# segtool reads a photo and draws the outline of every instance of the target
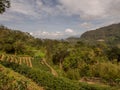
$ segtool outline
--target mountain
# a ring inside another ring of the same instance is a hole
[[[65,39],[65,41],[70,42],[76,42],[80,40],[79,37],[69,37]]]
[[[93,42],[98,41],[110,43],[114,44],[119,43],[120,43],[120,23],[116,24],[114,24],[107,26],[94,30],[88,31],[82,34],[80,38],[80,39],[88,42],[92,42],[93,40]]]

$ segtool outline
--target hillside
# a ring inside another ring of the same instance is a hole
[[[87,31],[81,35],[80,33],[89,27],[93,27],[98,26],[107,22],[113,22],[119,19],[119,15],[120,11],[119,8],[120,0],[114,1],[110,0],[106,2],[101,1],[95,2],[95,0],[88,1],[76,0],[50,0],[16,0],[0,0],[0,53],[0,90],[120,90],[120,23],[102,27],[95,30]],[[7,25],[15,29],[11,29],[3,25]],[[14,30],[16,29],[24,29],[22,30]],[[88,6],[89,8],[85,7]]]
[[[17,55],[25,55],[23,54],[33,56],[34,52],[37,52],[34,50],[36,50],[41,46],[43,45],[42,40],[37,38],[35,38],[28,33],[29,32],[24,32],[17,30],[8,29],[8,28],[4,26],[0,26],[0,51],[5,53]]]
[[[114,44],[115,43],[120,43],[120,23],[118,24],[114,24],[107,26],[94,30],[88,31],[82,34],[80,38],[83,40],[90,42],[91,41],[101,41]]]
[[[34,82],[30,79],[25,77],[25,76],[22,75],[16,72],[15,72],[12,70],[11,69],[7,68],[0,64],[0,89],[3,90],[43,90],[43,88],[39,86]]]
[[[8,69],[11,71],[6,73],[1,72],[0,74],[1,80],[4,76],[3,80],[6,79],[11,81],[5,81],[10,88],[13,88],[14,84],[8,83],[10,82],[14,82],[14,78],[15,80],[15,85],[21,85],[22,89],[20,90],[27,90],[26,87],[27,81],[30,86],[34,86],[33,84],[29,84],[32,82],[40,87],[40,90],[42,86],[45,90],[119,90],[120,88],[120,65],[119,67],[120,59],[119,57],[120,53],[120,48],[116,48],[102,47],[96,45],[94,47],[87,44],[78,40],[74,42],[75,37],[74,39],[70,38],[66,41],[62,40],[54,40],[46,39],[42,40],[37,38],[32,37],[29,33],[13,30],[9,29],[5,27],[1,26],[0,29],[0,64],[2,67],[2,71],[4,67],[6,71]],[[4,88],[4,82],[1,82],[2,86],[3,85],[0,89],[10,90],[12,89],[8,89]],[[17,72],[20,75],[16,75]],[[34,89],[29,89],[32,90],[36,90]]]

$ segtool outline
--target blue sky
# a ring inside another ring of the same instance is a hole
[[[120,22],[120,0],[11,0],[11,8],[8,9],[4,14],[0,15],[0,24],[2,24],[12,29],[19,30],[26,32],[28,32],[32,35],[37,37],[44,38],[56,39],[65,38],[71,36],[79,36],[86,31],[91,30],[104,26],[114,23],[116,23]]]

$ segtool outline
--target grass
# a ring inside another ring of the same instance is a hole
[[[44,64],[40,58],[35,58],[31,60],[33,61],[32,62],[33,68],[40,70],[47,71],[45,72],[50,72],[50,69]]]

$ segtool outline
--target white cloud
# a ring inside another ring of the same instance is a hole
[[[80,26],[86,29],[89,29],[93,27],[94,25],[92,23],[88,22],[83,22],[85,23],[80,24]]]
[[[36,32],[32,32],[32,35],[36,37],[46,39],[44,38],[54,39],[58,39],[62,38],[63,34],[62,32],[57,32],[59,31],[54,32],[42,31],[34,31]]]
[[[60,32],[61,31],[56,31],[50,32],[43,30],[45,31],[39,31],[31,32],[30,34],[36,37],[40,38],[44,38],[45,40],[45,38],[54,39],[61,39],[66,38],[72,36],[76,36],[77,34],[74,30],[70,29],[66,29],[63,33],[62,31]],[[79,36],[79,33],[78,34]]]
[[[53,3],[51,2],[53,1],[45,1],[49,3],[45,4],[44,4],[42,0],[11,0],[11,9],[10,7],[9,12],[12,12],[22,14],[28,16],[32,18],[35,18],[40,19],[38,18],[45,17],[47,15],[62,15],[60,14],[67,15],[79,15],[81,19],[89,20],[105,18],[105,19],[109,17],[109,18],[113,18],[114,21],[114,18],[119,17],[120,12],[119,8],[120,10],[120,0],[91,0],[92,1],[86,0],[58,0],[59,3],[55,5],[52,8],[49,4]]]
[[[82,16],[80,17],[85,17],[90,16],[88,17],[95,16],[99,16],[104,13],[104,9],[102,3],[101,4],[100,0],[90,0],[92,1],[86,0],[59,0],[59,1],[66,10],[68,12],[71,14],[76,14]]]
[[[58,1],[62,4],[61,5],[64,9],[65,11],[66,9],[66,12],[72,15],[80,15],[81,18],[88,19],[96,19],[105,18],[109,16],[116,17],[118,17],[120,13],[120,0],[90,0],[92,1],[86,0],[60,0]]]
[[[30,35],[33,35],[32,31],[31,33],[30,31]]]
[[[34,5],[33,5],[27,0],[11,0],[11,6],[10,11],[13,12],[25,15],[30,16],[36,15],[38,13],[35,12]]]
[[[0,16],[0,19],[4,21],[11,21],[15,17],[20,19],[24,19],[24,17],[26,17],[30,19],[41,19],[42,16],[42,18],[48,15],[54,15],[59,11],[55,9],[57,8],[50,7],[43,4],[42,0],[11,0],[11,6],[7,11],[5,16],[5,14],[2,16]]]
[[[68,28],[68,29],[65,30],[66,33],[73,33],[74,31],[73,30]]]
[[[22,23],[25,17],[26,17],[30,19],[37,17],[37,18],[41,16],[37,11],[36,13],[35,5],[30,3],[33,3],[31,2],[35,0],[11,0],[11,7],[2,15],[0,15],[0,20],[5,21],[17,21],[15,22],[19,21],[17,22],[22,21]]]
[[[44,17],[48,15],[56,15],[58,12],[58,10],[56,6],[52,7],[49,6],[49,2],[48,5],[44,4],[42,0],[16,0],[18,1],[13,0],[12,4],[13,2],[11,10],[22,14],[34,17],[39,18],[40,16]]]
[[[72,22],[72,19],[74,23],[78,22],[77,23],[76,27],[75,26],[73,22],[73,28],[74,28],[78,29],[82,31],[82,29],[90,30],[91,28],[93,29],[97,27],[97,28],[101,26],[110,24],[118,22],[120,22],[120,0],[56,0],[57,2],[57,4],[53,4],[54,1],[55,0],[11,0],[11,7],[2,15],[0,15],[0,19],[1,23],[4,21],[8,23],[8,22],[6,21],[10,21],[9,23],[12,24],[13,22],[19,26],[18,22],[19,23],[22,22],[26,23],[26,27],[30,25],[31,25],[31,23],[38,23],[46,24],[50,23],[54,25],[54,23],[58,22],[56,18],[52,21],[55,21],[51,23],[51,22],[53,18],[53,17],[49,19],[47,18],[51,16],[56,16],[61,19],[60,24],[62,21],[62,17],[63,15],[63,19],[67,16],[73,16],[71,17],[70,17]],[[31,32],[33,36],[34,35],[43,38],[57,38],[66,37],[79,34],[74,30],[72,29],[72,24],[70,24],[71,26],[68,26],[67,27],[71,27],[64,30],[57,32],[59,31],[54,32],[56,31],[49,32],[47,31]],[[31,19],[37,22],[29,22]],[[43,29],[45,26],[48,30],[47,24],[46,26],[43,25]],[[43,1],[46,1],[47,3],[48,4],[44,4]],[[67,21],[69,17],[65,19]],[[76,21],[76,18],[80,20]],[[33,26],[38,26],[34,24],[33,24]],[[66,27],[66,26],[63,25],[63,28]],[[51,4],[52,4],[54,5],[52,7]],[[62,25],[61,23],[60,27]],[[55,30],[57,30],[56,27]],[[43,17],[48,17],[46,18]],[[77,26],[78,25],[79,23],[79,26]],[[74,18],[75,16],[75,20]],[[43,19],[43,23],[42,22]],[[78,18],[79,17],[81,18]],[[49,20],[46,20],[47,19]],[[58,27],[59,29],[59,26]],[[28,29],[29,31],[29,28]]]

